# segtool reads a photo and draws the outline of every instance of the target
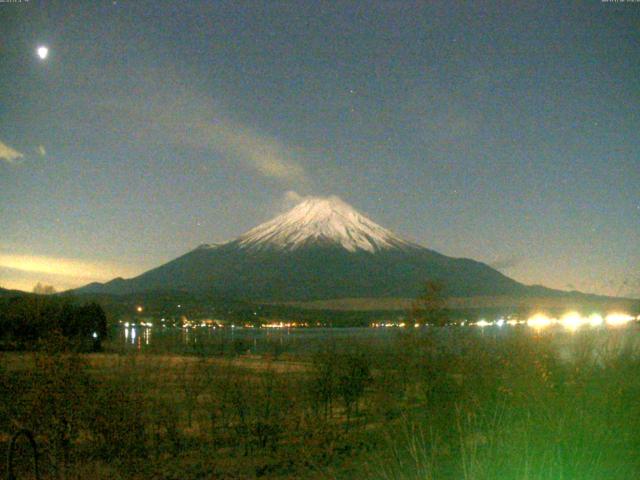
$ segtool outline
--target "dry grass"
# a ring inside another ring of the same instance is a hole
[[[0,433],[4,442],[19,423],[35,430],[44,450],[46,478],[58,478],[63,465],[69,478],[154,478],[187,480],[205,478],[330,478],[522,480],[587,479],[591,478],[628,479],[640,468],[640,358],[634,333],[603,332],[597,337],[586,333],[560,338],[545,334],[530,336],[518,331],[500,338],[478,334],[479,330],[455,330],[403,334],[388,342],[348,340],[342,345],[332,344],[319,353],[275,361],[266,356],[217,357],[135,354],[48,355],[29,353],[2,354],[0,370],[6,408]]]

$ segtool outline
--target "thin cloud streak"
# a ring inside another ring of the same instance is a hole
[[[296,161],[295,156],[290,149],[274,138],[260,134],[248,127],[230,122],[226,120],[220,120],[216,122],[198,121],[183,139],[185,143],[218,151],[228,156],[236,158],[258,171],[263,176],[291,182],[307,183],[306,175],[302,166]]]
[[[306,187],[309,183],[309,178],[302,164],[304,154],[298,149],[292,148],[271,135],[266,135],[247,125],[233,120],[214,104],[213,100],[206,96],[183,93],[175,96],[159,95],[147,97],[144,102],[126,101],[109,99],[99,102],[99,107],[109,115],[113,116],[114,124],[129,125],[125,133],[136,132],[138,139],[145,137],[144,141],[159,142],[216,152],[223,155],[225,159],[255,171],[265,177],[282,181],[294,187]]]
[[[23,154],[0,141],[0,160],[7,162],[5,163],[14,164],[18,162],[16,161],[24,157]]]

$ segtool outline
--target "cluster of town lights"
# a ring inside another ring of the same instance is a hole
[[[574,311],[563,314],[560,318],[552,317],[542,313],[538,313],[526,319],[520,319],[512,317],[500,318],[494,321],[488,321],[484,318],[474,322],[463,321],[458,324],[462,326],[469,325],[483,328],[493,326],[501,327],[505,325],[515,326],[518,325],[525,325],[536,330],[541,330],[554,325],[559,325],[570,331],[575,331],[582,327],[598,327],[604,325],[611,327],[623,326],[633,321],[640,321],[640,315],[637,317],[624,313],[610,313],[605,316],[595,313],[588,316],[584,316],[577,312]],[[370,325],[375,328],[405,327],[413,325],[402,322],[375,322]],[[422,325],[417,323],[412,326],[417,328]]]
[[[505,325],[515,326],[520,325],[525,325],[537,331],[541,330],[554,325],[559,325],[569,331],[575,331],[583,327],[598,327],[604,325],[611,327],[618,327],[623,326],[633,321],[640,321],[640,315],[635,316],[619,312],[610,313],[605,316],[595,313],[585,316],[575,311],[570,311],[558,318],[549,316],[543,313],[537,313],[527,319],[521,319],[511,316],[499,318],[493,321],[482,319],[474,322],[465,320],[458,323],[462,326],[468,325],[482,328],[493,326],[501,327]],[[194,322],[183,316],[180,320],[180,326],[184,329],[199,328],[221,328],[225,326],[223,322],[217,320],[205,319]],[[282,329],[305,327],[310,325],[306,322],[290,322],[276,321],[258,325],[259,328]],[[372,323],[370,327],[381,328],[398,327],[403,328],[412,326],[417,328],[423,325],[419,323],[406,322],[399,318],[395,321],[377,322]],[[154,326],[152,322],[146,321],[139,322],[124,322],[124,327],[133,329],[137,326],[150,328]],[[239,326],[231,323],[230,328],[253,328],[257,327],[249,322]],[[140,304],[135,307],[136,313],[141,313],[145,310]],[[161,318],[163,328],[166,319]],[[131,335],[135,338],[135,332]]]
[[[183,316],[174,326],[184,329],[209,328],[213,329],[220,328],[243,329],[263,328],[276,329],[301,328],[305,328],[309,327],[309,322],[273,322],[257,325],[250,323],[246,323],[239,325],[234,324],[226,325],[218,320],[207,319],[194,321],[190,320]],[[132,322],[119,320],[119,323],[123,325],[126,329],[140,327],[150,328],[156,326],[160,326],[148,321]],[[167,326],[165,323],[167,319],[163,318],[160,321],[163,328]],[[315,326],[322,326],[318,321]]]
[[[595,313],[588,316],[584,316],[577,312],[567,312],[559,318],[551,317],[545,314],[539,313],[532,316],[525,320],[516,320],[512,319],[508,320],[500,319],[495,322],[489,322],[484,319],[474,323],[473,325],[481,327],[485,327],[494,325],[501,326],[505,323],[512,325],[520,325],[524,324],[536,330],[541,330],[554,325],[560,325],[567,330],[571,331],[575,331],[584,326],[594,327],[598,327],[605,324],[611,327],[623,326],[633,321],[640,319],[631,315],[624,313],[611,313],[605,316]]]
[[[396,323],[398,322],[375,322],[371,324],[371,327],[376,328],[386,328],[395,327],[404,328],[411,325],[410,323],[408,324],[404,322]],[[421,324],[417,323],[416,323],[412,325],[416,328],[417,328],[421,326]]]
[[[260,325],[261,328],[291,328],[308,327],[308,323],[304,322],[272,322],[274,323],[269,323]]]

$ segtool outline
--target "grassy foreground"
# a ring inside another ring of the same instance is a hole
[[[0,363],[0,444],[5,451],[10,435],[22,426],[36,432],[40,453],[42,478],[143,479],[275,478],[468,479],[630,479],[640,472],[640,354],[631,342],[637,334],[636,324],[623,331],[576,332],[562,342],[552,333],[532,334],[517,328],[499,338],[480,334],[479,329],[447,329],[400,333],[392,341],[359,340],[330,341],[317,353],[271,356],[224,355],[219,357],[134,354],[71,354],[54,344],[39,352],[3,354]],[[20,478],[30,478],[28,447],[20,442],[15,466]],[[2,464],[0,476],[7,475]]]

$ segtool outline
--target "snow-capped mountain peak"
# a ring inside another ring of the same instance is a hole
[[[359,250],[371,252],[394,248],[406,248],[413,245],[409,242],[405,241],[390,231],[376,224],[336,196],[328,197],[309,197],[287,212],[250,230],[235,240],[241,247],[253,249],[275,248],[286,250],[294,250],[303,246],[313,244],[329,244],[338,245],[352,252]]]

